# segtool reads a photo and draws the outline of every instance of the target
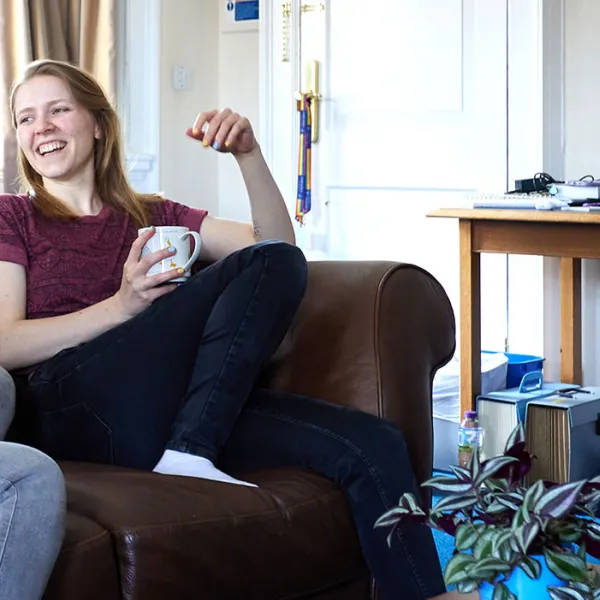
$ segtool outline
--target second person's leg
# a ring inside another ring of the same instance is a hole
[[[58,466],[48,457],[33,448],[0,441],[0,599],[5,600],[38,600],[42,595],[60,550],[64,534],[64,522],[66,507],[66,494],[63,476]]]

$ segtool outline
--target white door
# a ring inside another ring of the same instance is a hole
[[[304,70],[310,60],[320,61],[319,139],[313,146],[312,209],[297,232],[299,242],[310,259],[391,260],[415,263],[430,271],[444,286],[458,315],[458,233],[457,222],[427,218],[425,213],[437,207],[452,206],[468,192],[479,189],[506,190],[507,171],[507,0],[379,0],[375,4],[359,0],[296,0],[285,6],[278,0],[268,0],[271,18],[264,22],[273,34],[269,44],[264,35],[262,48],[270,65],[272,97],[263,100],[263,133],[269,136],[272,168],[294,212],[299,129],[293,92],[305,89]],[[507,334],[507,272],[505,255],[482,256],[482,348],[503,351]]]

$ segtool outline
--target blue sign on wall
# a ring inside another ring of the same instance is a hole
[[[259,17],[259,0],[238,0],[234,3],[235,5],[234,9],[235,11],[235,21],[244,21],[257,20]]]

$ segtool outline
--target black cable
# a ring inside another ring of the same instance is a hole
[[[553,184],[559,182],[555,180],[552,176],[544,172],[540,172],[535,174],[533,179],[535,188],[535,192],[547,192],[549,187]]]
[[[563,181],[555,180],[551,175],[545,172],[539,172],[535,174],[531,180],[519,180],[519,182],[532,182],[534,189],[526,192],[514,189],[506,192],[506,194],[511,194],[548,193],[550,187],[554,184],[559,184],[566,183]],[[584,181],[586,180],[595,181],[594,175],[588,174],[580,178],[578,181]],[[530,185],[527,187],[531,187],[531,183]]]

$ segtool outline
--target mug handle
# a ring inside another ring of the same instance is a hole
[[[192,265],[198,258],[201,248],[201,239],[199,233],[192,231],[188,231],[181,235],[179,239],[183,240],[191,236],[194,240],[194,250],[188,261],[186,263],[182,268],[186,271],[188,271]]]

